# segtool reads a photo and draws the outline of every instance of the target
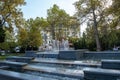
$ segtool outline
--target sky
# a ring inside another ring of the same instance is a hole
[[[79,0],[25,0],[27,4],[26,5],[22,7],[22,11],[23,11],[24,18],[28,19],[31,18],[42,17],[46,18],[47,16],[47,9],[51,9],[49,8],[51,7],[55,4],[57,4],[58,5],[60,9],[64,9],[69,15],[70,13],[70,16],[74,15],[75,11],[75,8],[73,4],[75,2]]]

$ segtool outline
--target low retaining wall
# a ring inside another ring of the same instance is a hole
[[[59,59],[72,60],[78,60],[83,58],[83,53],[86,51],[82,50],[71,50],[67,51],[59,51],[58,58]]]
[[[36,57],[36,55],[34,55],[38,52],[36,51],[25,51],[25,56],[28,57]]]
[[[85,49],[81,50],[83,49],[79,50],[68,50],[64,51],[66,50],[61,51],[63,50],[56,52],[52,51],[54,52],[50,51],[52,52],[44,52],[30,51],[26,51],[25,54],[26,57],[30,57],[45,58],[55,58],[69,60],[73,60],[88,59],[95,59],[93,60],[97,59],[101,59],[99,60],[104,59],[120,59],[120,52],[118,51],[108,51],[94,52],[87,52],[89,51]]]
[[[58,56],[58,54],[53,52],[43,52],[31,51],[26,51],[25,54],[26,57],[30,57],[41,58],[57,58]]]
[[[104,52],[100,51],[102,52],[85,52],[83,57],[85,58],[83,59],[120,59],[120,52],[114,51],[102,51]]]
[[[40,54],[35,54],[37,58],[57,58],[58,56],[58,54],[51,54],[47,53],[47,54],[42,53]]]

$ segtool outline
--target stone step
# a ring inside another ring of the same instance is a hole
[[[120,78],[120,70],[104,69],[96,68],[87,68],[83,69],[84,72],[84,76],[85,80],[118,80],[116,79]]]
[[[29,65],[24,67],[23,66],[23,70],[27,71],[25,70],[33,72],[39,72],[48,74],[60,76],[65,77],[75,78],[79,79],[83,79],[83,75],[84,77],[83,72],[82,70],[72,69],[59,68],[55,67],[51,67],[39,66]]]
[[[27,63],[18,62],[6,61],[0,61],[0,66],[9,66],[10,68],[19,69],[23,69],[21,68],[27,65]]]
[[[89,67],[101,67],[101,64],[96,62],[86,63],[88,62],[85,63],[84,61],[80,61],[68,60],[64,60],[52,59],[54,60],[51,59],[39,58],[34,60],[31,62],[36,63],[42,63],[53,64],[66,65],[76,66]]]
[[[0,69],[8,69],[10,67],[8,66],[0,66]]]
[[[30,62],[36,58],[32,57],[22,57],[14,56],[10,56],[5,59],[7,60],[19,62]]]
[[[0,69],[0,80],[56,80],[58,79],[48,78],[38,76],[32,75],[21,73],[11,71],[3,70]]]
[[[100,67],[104,68],[111,69],[116,69],[120,70],[120,60],[107,60],[105,59],[101,61],[101,65],[103,65]]]

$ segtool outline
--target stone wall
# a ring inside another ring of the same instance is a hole
[[[83,59],[120,59],[120,52],[116,51],[103,51],[99,52],[85,52],[83,57],[85,58]]]
[[[59,51],[58,58],[59,59],[71,60],[75,60],[82,59],[83,58],[84,50],[70,50],[68,51]]]

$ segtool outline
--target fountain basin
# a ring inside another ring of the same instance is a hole
[[[85,49],[81,50],[83,49],[79,50],[63,50],[59,51],[58,58],[58,59],[71,60],[78,60],[83,59],[84,53],[84,52],[88,50],[83,50]]]

